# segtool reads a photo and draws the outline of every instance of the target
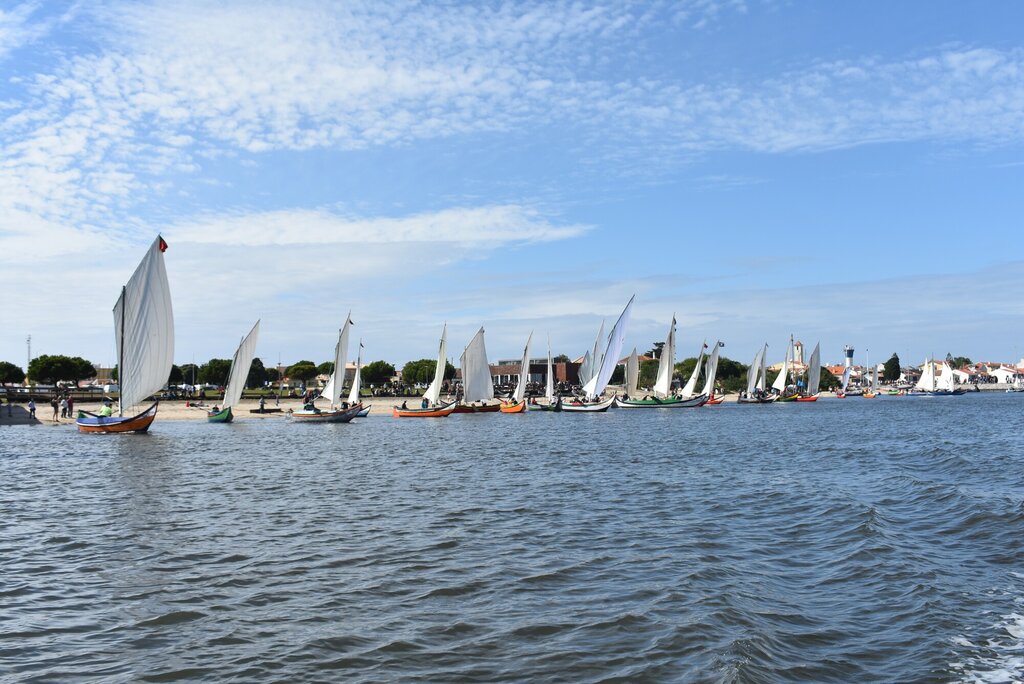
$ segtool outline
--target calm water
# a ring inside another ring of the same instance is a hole
[[[437,421],[376,418],[341,426],[291,425],[281,421],[251,421],[229,426],[157,422],[149,436],[90,436],[46,426],[0,428],[0,678],[21,681],[409,681],[1012,681],[1024,677],[1024,394],[930,398],[826,399],[814,405],[725,406],[673,411],[614,411],[601,415],[456,416]]]

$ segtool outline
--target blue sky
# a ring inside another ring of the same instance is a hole
[[[1024,356],[1024,260],[1019,256],[1024,197],[1024,5],[1013,2],[812,3],[698,0],[666,3],[181,2],[14,2],[0,11],[0,358],[24,364],[26,335],[33,335],[33,352],[76,354],[107,365],[115,357],[110,310],[122,285],[158,231],[171,243],[166,256],[176,315],[178,362],[228,356],[256,318],[263,319],[258,355],[268,362],[329,358],[337,330],[349,308],[370,359],[406,360],[429,356],[445,321],[454,357],[482,324],[492,359],[517,357],[528,333],[575,357],[589,348],[602,319],[614,320],[632,293],[637,295],[630,343],[644,350],[663,337],[673,312],[679,320],[679,355],[692,355],[703,338],[725,340],[725,355],[747,362],[766,340],[780,360],[790,332],[809,346],[820,339],[825,362],[839,361],[844,343],[880,361],[894,351],[915,364],[930,354],[1014,361]]]

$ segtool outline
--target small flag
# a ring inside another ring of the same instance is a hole
[[[708,346],[705,341],[705,343],[703,343],[703,347],[701,348],[706,349],[708,348]]]
[[[163,236],[158,236],[159,244],[158,242],[158,247],[161,253],[165,252],[169,246],[166,242],[162,237]]]

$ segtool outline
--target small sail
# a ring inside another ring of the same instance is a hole
[[[748,395],[752,395],[757,387],[761,364],[761,360],[764,350],[758,350],[748,370],[747,386],[746,391]]]
[[[626,384],[625,385],[625,391],[628,397],[631,397],[638,393],[639,369],[639,358],[635,346],[626,364],[625,375]]]
[[[525,397],[526,387],[529,377],[529,349],[532,338],[532,331],[524,349],[523,355],[520,368],[519,380],[513,396],[517,403],[521,403]]]
[[[258,320],[249,333],[242,341],[233,358],[228,382],[226,387],[223,408],[227,408],[236,405],[240,399],[247,379],[254,355],[259,333],[260,320]]]
[[[661,397],[667,397],[671,392],[672,377],[674,370],[676,320],[674,314],[666,340],[663,346],[658,371],[656,382],[653,388],[655,395]]]
[[[940,367],[940,375],[936,384],[936,389],[944,391],[948,391],[953,392],[956,388],[955,375],[952,368],[944,360]]]
[[[138,404],[167,384],[173,362],[174,344],[174,327],[170,293],[163,256],[167,244],[158,236],[123,289],[113,311],[119,363],[119,375],[118,382],[120,391],[119,412],[123,415],[124,409]]]
[[[598,373],[603,363],[602,353],[605,333],[605,322],[603,319],[596,339],[595,340],[593,351],[591,355],[592,363],[592,373],[591,378]]]
[[[766,392],[767,366],[767,343],[765,343],[761,357],[761,364],[759,374],[758,388],[763,392]]]
[[[784,363],[780,372],[773,383],[772,388],[780,393],[784,391],[788,383],[788,379],[791,353],[793,345],[792,335],[789,344],[787,347]]]
[[[848,386],[851,374],[852,368],[848,366],[844,371],[841,382],[841,391],[844,392],[846,391]]]
[[[585,385],[594,376],[593,365],[593,358],[589,349],[585,354],[578,370],[578,378],[581,385]]]
[[[550,402],[554,402],[554,373],[550,342],[550,337],[548,337],[547,371],[545,393],[545,398]]]
[[[464,402],[468,403],[493,399],[493,383],[488,363],[484,339],[484,329],[481,328],[466,348],[461,358],[461,364],[464,388]]]
[[[446,323],[443,328],[442,335],[440,339],[438,354],[433,381],[429,386],[423,396],[431,405],[439,403],[440,394],[444,379],[444,375],[447,365],[446,332]]]
[[[926,359],[922,369],[922,374],[915,386],[918,389],[928,392],[936,391],[935,369],[933,361]]]
[[[871,385],[872,391],[877,393],[879,388],[878,383],[878,371],[877,366],[872,368],[872,381]]]
[[[808,364],[808,371],[807,388],[808,396],[813,396],[819,393],[819,389],[821,372],[820,359],[820,342],[815,345]]]
[[[608,343],[602,356],[603,361],[597,373],[586,385],[583,389],[586,396],[590,398],[599,398],[604,391],[613,372],[618,364],[619,356],[627,333],[631,310],[636,295],[633,295],[624,309],[608,337]]]
[[[688,399],[693,397],[696,385],[701,368],[701,364],[703,359],[704,349],[707,347],[706,340],[704,340],[698,355],[697,361],[689,378],[681,393],[682,398]]]
[[[355,371],[352,384],[348,398],[348,402],[351,404],[358,404],[360,401],[361,379],[361,355],[362,343],[360,339],[360,344],[355,367]]]
[[[707,359],[705,366],[705,383],[701,393],[709,397],[713,396],[714,390],[714,383],[716,378],[718,361],[720,348],[724,346],[721,341],[717,341],[714,349]]]

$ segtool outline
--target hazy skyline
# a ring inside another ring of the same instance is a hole
[[[868,2],[853,5],[736,1],[494,4],[185,2],[16,2],[0,12],[0,358],[24,366],[29,333],[34,354],[76,354],[107,366],[114,360],[112,309],[119,290],[159,231],[171,246],[165,255],[175,311],[177,363],[229,357],[257,317],[263,319],[258,355],[266,363],[329,359],[338,329],[350,309],[366,360],[406,361],[431,356],[445,321],[453,358],[483,324],[491,360],[517,358],[530,331],[539,357],[549,334],[555,352],[578,356],[591,346],[602,319],[613,321],[632,294],[637,296],[627,350],[663,339],[673,312],[679,323],[678,357],[693,356],[704,338],[725,340],[725,356],[747,363],[766,340],[777,362],[791,332],[810,349],[820,339],[823,363],[840,362],[844,343],[880,362],[896,351],[906,365],[949,352],[979,360],[1018,361],[1024,354],[1024,260],[1018,254],[1024,203],[1024,7],[1018,3]]]

